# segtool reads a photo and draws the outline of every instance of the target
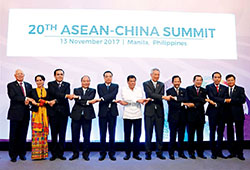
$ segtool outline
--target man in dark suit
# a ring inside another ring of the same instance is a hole
[[[103,75],[105,83],[101,84],[98,84],[97,89],[99,96],[101,100],[99,104],[99,114],[98,112],[99,120],[100,136],[101,148],[99,160],[102,161],[105,159],[106,155],[106,138],[107,128],[109,132],[109,153],[108,153],[111,160],[114,161],[116,160],[115,153],[115,135],[116,121],[118,114],[117,104],[118,102],[116,99],[116,94],[117,96],[119,86],[116,84],[112,83],[112,79],[113,75],[111,71],[105,71]]]
[[[229,150],[230,154],[227,158],[232,158],[236,156],[241,160],[245,160],[243,153],[244,130],[244,122],[245,118],[244,114],[243,105],[246,101],[246,97],[244,88],[239,86],[235,85],[235,76],[231,74],[230,74],[226,76],[226,80],[228,85],[228,97],[226,100],[226,105],[227,125],[227,134],[229,146]],[[234,140],[234,132],[233,123],[235,124],[236,136],[236,143]]]
[[[174,146],[176,142],[176,135],[178,132],[178,153],[179,157],[186,159],[187,159],[183,152],[183,147],[184,137],[186,125],[187,114],[186,107],[184,104],[187,100],[187,96],[186,91],[185,89],[180,87],[181,82],[181,78],[177,75],[172,77],[172,81],[173,87],[168,89],[166,93],[171,96],[171,100],[169,101],[168,102],[169,109],[168,118],[170,133],[169,154],[170,159],[174,160],[175,159],[174,154],[175,148]]]
[[[206,86],[206,88],[209,99],[213,101],[215,103],[209,103],[209,104],[206,111],[206,115],[207,115],[209,119],[210,139],[210,145],[212,154],[211,158],[213,159],[217,159],[217,156],[223,158],[227,158],[223,155],[222,151],[222,147],[223,136],[225,125],[225,120],[224,109],[224,105],[227,94],[227,87],[221,84],[220,85],[221,79],[221,74],[218,72],[214,72],[212,75],[213,83]],[[217,145],[216,147],[215,138],[215,134],[217,131]]]
[[[48,82],[48,95],[50,99],[56,99],[56,103],[52,108],[48,107],[49,124],[50,124],[52,140],[51,146],[51,150],[52,156],[49,160],[53,161],[57,158],[62,159],[60,160],[65,160],[67,159],[63,156],[64,154],[65,136],[66,132],[68,117],[70,114],[68,99],[73,99],[74,95],[70,95],[70,84],[66,82],[63,81],[64,75],[64,71],[61,69],[56,69],[54,72],[55,81]],[[57,140],[59,134],[59,142],[58,144]]]
[[[9,155],[11,159],[12,162],[16,162],[17,158],[18,155],[21,160],[26,160],[26,140],[29,122],[30,116],[29,104],[32,100],[33,99],[29,98],[32,88],[31,84],[28,83],[23,81],[24,79],[24,74],[22,70],[18,69],[17,71],[16,69],[15,75],[16,81],[9,83],[7,86],[8,95],[10,99],[10,105],[7,118],[10,120],[9,143]]]
[[[146,139],[145,144],[146,154],[145,159],[147,160],[151,160],[151,155],[152,151],[151,148],[151,144],[153,129],[155,126],[156,140],[156,153],[158,158],[162,159],[166,159],[162,152],[163,143],[163,139],[164,117],[164,111],[163,104],[162,100],[170,100],[170,96],[164,96],[164,85],[162,82],[158,81],[160,76],[160,70],[156,68],[155,68],[151,70],[151,80],[149,80],[143,83],[143,85],[146,97],[151,99],[145,106],[144,115],[145,127]]]
[[[187,106],[189,107],[188,112],[188,119],[187,117],[188,123],[188,142],[189,146],[188,150],[190,158],[192,159],[196,159],[194,151],[194,137],[196,131],[197,139],[197,144],[196,148],[198,157],[203,158],[201,159],[206,159],[206,158],[203,154],[204,150],[202,146],[203,144],[203,134],[205,119],[205,114],[204,105],[206,102],[206,97],[207,93],[205,89],[201,87],[203,80],[203,79],[201,75],[195,75],[193,79],[194,85],[190,86],[189,85],[186,89],[188,98],[188,102],[192,103],[191,104]]]
[[[75,101],[75,103],[72,109],[71,115],[72,121],[71,127],[72,133],[72,138],[73,154],[71,158],[68,160],[74,160],[78,158],[79,156],[79,143],[81,127],[82,127],[83,133],[84,142],[83,149],[84,147],[82,155],[84,160],[88,161],[89,159],[89,155],[90,151],[89,147],[90,143],[90,137],[92,121],[96,116],[95,117],[95,112],[92,104],[96,103],[98,100],[93,98],[95,98],[96,90],[92,88],[89,88],[90,84],[90,77],[86,75],[81,78],[81,83],[82,87],[74,89]]]

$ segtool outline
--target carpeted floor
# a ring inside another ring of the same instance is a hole
[[[84,161],[81,157],[77,160],[71,161],[68,160],[64,161],[57,159],[54,161],[45,160],[39,161],[32,161],[30,158],[31,154],[29,151],[26,156],[28,160],[22,161],[18,159],[16,163],[11,163],[7,151],[0,151],[0,169],[3,170],[57,170],[61,169],[70,170],[163,170],[161,169],[168,170],[250,170],[250,150],[244,150],[245,161],[242,161],[236,158],[230,159],[223,159],[219,158],[215,160],[210,158],[210,151],[206,151],[205,154],[208,158],[206,160],[198,158],[195,160],[189,159],[185,160],[177,157],[176,153],[176,160],[170,160],[168,157],[168,153],[164,151],[164,155],[168,158],[166,160],[161,160],[156,157],[155,152],[152,156],[152,160],[148,161],[144,159],[144,153],[145,152],[141,152],[141,156],[143,159],[140,161],[131,158],[127,161],[123,160],[124,152],[117,152],[116,155],[117,161],[111,161],[108,157],[103,161],[98,161],[99,156],[99,152],[91,152],[90,157],[90,161]],[[70,152],[65,152],[65,156],[69,159],[73,153]],[[226,155],[229,153],[225,150],[224,153]]]

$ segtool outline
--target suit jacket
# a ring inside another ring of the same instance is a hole
[[[229,97],[229,93],[226,94],[228,94],[228,98],[231,98],[231,102],[228,104],[226,104],[226,114],[229,120],[234,121],[243,121],[245,118],[244,114],[243,105],[245,103],[246,99],[245,91],[243,87],[237,86],[235,84],[235,86],[232,93],[231,97]],[[229,91],[228,87],[227,89],[227,93]]]
[[[80,88],[75,88],[74,90],[74,94],[81,97],[79,99],[75,99],[75,103],[72,109],[71,115],[70,117],[74,120],[80,120],[83,111],[84,115],[84,118],[88,120],[95,118],[95,112],[92,104],[87,104],[87,101],[95,98],[96,90],[92,88],[88,88],[85,92],[84,96],[83,94],[83,90],[81,86]]]
[[[110,109],[111,113],[113,116],[117,116],[118,114],[117,103],[116,103],[112,101],[116,99],[116,96],[118,92],[118,88],[119,88],[118,84],[111,83],[108,91],[105,83],[102,84],[98,84],[97,89],[99,96],[99,97],[103,99],[103,100],[100,101],[99,106],[99,111],[98,116],[101,117],[105,117],[107,116],[108,108],[109,110],[109,105],[111,106]]]
[[[193,103],[194,103],[195,107],[191,108],[188,109],[188,122],[200,122],[205,123],[205,115],[204,104],[207,102],[205,101],[207,93],[205,88],[200,87],[200,89],[198,95],[196,89],[194,85],[191,86],[188,86],[186,89],[188,98],[188,102]]]
[[[58,84],[56,81],[51,81],[53,82],[48,82],[48,92],[49,100],[51,100],[56,99],[56,103],[52,108],[48,108],[48,115],[50,116],[54,116],[55,114],[55,112],[59,112],[63,115],[66,116],[70,115],[70,111],[68,99],[66,98],[65,97],[66,94],[70,94],[70,84],[66,82],[63,81],[61,85],[60,90]]]
[[[25,97],[22,91],[20,86],[17,81],[16,81],[9,83],[7,86],[8,95],[10,99],[10,105],[8,113],[7,119],[12,120],[16,120],[18,121],[30,119],[30,116],[29,105],[25,105]],[[30,97],[30,92],[32,89],[32,85],[26,82],[24,82],[23,81],[25,89],[27,98],[28,97]]]
[[[177,100],[172,100],[168,101],[169,110],[168,117],[168,122],[186,122],[187,116],[187,111],[185,107],[186,106],[181,106],[181,103],[187,101],[187,97],[186,90],[183,88],[179,88],[179,95],[177,95],[177,93],[174,87],[170,88],[166,91],[167,96],[168,95],[175,96],[177,97]]]
[[[155,111],[156,109],[156,113],[159,117],[163,117],[164,119],[164,110],[163,106],[162,97],[164,94],[164,85],[162,82],[158,81],[156,85],[156,88],[154,88],[153,82],[150,80],[149,80],[145,82],[144,81],[143,85],[146,97],[147,98],[152,98],[153,100],[154,101],[150,101],[145,105],[145,109],[144,112],[145,116],[147,116],[152,117],[155,113]]]
[[[207,85],[206,88],[209,99],[210,99],[216,103],[218,105],[216,106],[209,104],[206,111],[206,115],[208,115],[210,120],[213,119],[217,119],[215,120],[219,119],[217,118],[224,119],[223,117],[226,115],[223,115],[224,105],[225,102],[224,102],[228,94],[227,94],[228,92],[227,87],[221,84],[220,83],[219,90],[219,94],[217,91],[216,87],[213,82],[212,84]]]
[[[37,102],[39,102],[40,97],[39,99],[37,92],[35,87],[34,89],[31,90],[30,97],[36,101]],[[31,107],[31,111],[37,112],[38,110],[38,106],[32,105]],[[48,90],[46,89],[45,89],[47,93],[46,97],[42,97],[41,99],[43,99],[47,101],[49,100],[48,94]],[[46,105],[46,108],[51,107],[48,105]]]

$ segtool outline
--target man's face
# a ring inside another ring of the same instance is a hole
[[[15,74],[14,75],[17,81],[22,82],[24,78],[24,74],[22,70],[16,70]]]
[[[220,85],[221,79],[221,75],[217,73],[215,75],[214,73],[213,80],[214,84],[218,85],[219,83]]]
[[[57,72],[56,70],[56,75],[54,76],[56,81],[59,82],[63,81],[64,75],[63,71],[59,70]]]
[[[110,73],[105,73],[104,78],[104,80],[106,84],[110,84],[112,81],[112,74]]]
[[[232,77],[231,77],[226,80],[229,87],[233,87],[235,84],[235,79]]]
[[[193,81],[195,86],[198,88],[201,87],[202,83],[203,82],[202,77],[196,77],[194,81]]]
[[[130,89],[134,89],[134,88],[136,84],[136,79],[134,78],[130,78],[128,82],[127,82]]]
[[[88,88],[90,85],[90,79],[86,76],[84,76],[81,81],[82,87],[84,88]]]
[[[153,81],[156,82],[158,81],[160,76],[160,72],[156,70],[155,70],[150,74]]]
[[[181,83],[181,80],[177,77],[176,79],[175,77],[172,83],[175,88],[179,88]]]

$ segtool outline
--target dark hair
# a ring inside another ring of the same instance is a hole
[[[113,73],[110,71],[106,71],[103,73],[103,77],[105,77],[105,74],[108,73],[110,73],[113,77]]]
[[[127,77],[127,81],[129,81],[129,80],[134,78],[136,81],[136,77],[134,75],[130,75]]]
[[[213,79],[215,74],[219,74],[221,79],[222,76],[220,72],[214,72],[212,75],[212,77]]]
[[[81,82],[84,77],[88,77],[89,81],[91,81],[90,77],[88,75],[84,75],[83,77],[82,75]]]
[[[64,75],[64,70],[62,69],[56,69],[54,72],[54,76],[55,76],[57,71],[62,71]]]
[[[193,81],[195,81],[197,77],[201,77],[202,81],[203,79],[201,75],[196,75],[193,77]]]
[[[173,83],[175,78],[179,78],[180,82],[181,80],[180,76],[176,75],[175,74],[172,78],[172,83]]]
[[[45,77],[42,75],[36,75],[35,78],[35,82],[37,78],[40,77],[41,77],[42,80],[45,81]]]
[[[236,77],[232,74],[228,74],[226,77],[226,80],[232,77],[233,77],[235,81]]]

